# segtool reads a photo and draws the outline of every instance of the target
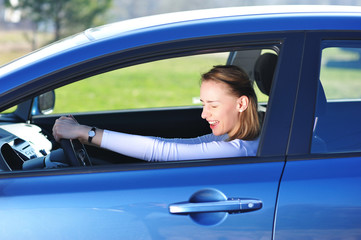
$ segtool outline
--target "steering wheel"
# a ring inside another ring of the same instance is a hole
[[[90,159],[84,146],[79,140],[75,139],[61,139],[60,142],[61,147],[63,150],[67,159],[67,161],[70,166],[79,167],[90,166],[92,165]]]

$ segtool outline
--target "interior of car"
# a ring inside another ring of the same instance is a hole
[[[55,149],[63,147],[52,138],[52,127],[56,119],[63,115],[73,114],[79,123],[104,129],[148,136],[157,136],[167,138],[189,138],[204,135],[211,132],[207,123],[200,117],[202,108],[197,99],[197,95],[193,98],[191,104],[182,103],[178,106],[154,106],[129,109],[125,108],[121,110],[117,109],[90,109],[86,111],[73,110],[70,103],[63,112],[53,112],[55,102],[61,101],[61,92],[56,89],[40,96],[31,101],[27,101],[19,105],[12,115],[20,119],[30,117],[23,113],[29,105],[33,108],[30,119],[27,123],[5,124],[0,124],[1,144],[0,151],[1,155],[0,168],[3,171],[21,170],[23,161],[44,156]],[[271,91],[272,81],[277,63],[278,48],[259,49],[253,48],[219,53],[216,57],[209,54],[203,54],[215,59],[223,56],[212,64],[207,62],[205,70],[213,65],[221,64],[236,65],[242,68],[247,72],[254,83],[259,99],[259,109],[260,119],[263,120],[266,112],[268,97]],[[140,163],[145,162],[103,149],[96,148],[91,146],[85,146],[85,154],[90,156],[91,161],[86,163],[82,160],[80,165],[70,164],[74,166],[105,165],[123,163]],[[105,81],[108,75],[100,74],[97,81]],[[90,100],[80,98],[74,105],[79,105]],[[198,89],[200,72],[198,72],[198,77],[190,81],[196,81],[195,89]],[[88,81],[87,78],[79,82]],[[119,94],[116,98],[123,98]],[[122,68],[115,71],[124,71]],[[78,146],[76,148],[83,148]]]

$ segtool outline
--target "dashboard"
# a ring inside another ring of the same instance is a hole
[[[45,156],[50,153],[52,148],[52,144],[50,140],[43,134],[41,128],[37,126],[32,124],[20,123],[14,124],[4,124],[0,125],[0,171],[4,171],[21,170],[23,162],[32,159],[40,157]]]

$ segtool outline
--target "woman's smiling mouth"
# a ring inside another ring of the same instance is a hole
[[[219,121],[209,121],[210,127],[212,129],[213,129],[218,125]]]

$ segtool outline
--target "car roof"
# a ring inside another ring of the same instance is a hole
[[[302,16],[311,15],[315,16],[330,15],[361,15],[361,7],[355,6],[318,5],[273,5],[271,6],[256,6],[242,7],[222,8],[198,10],[179,12],[162,14],[137,18],[114,23],[95,28],[88,29],[83,33],[91,40],[100,39],[131,31],[165,25],[179,23],[183,23],[211,19],[227,17],[248,17],[252,16],[263,17],[268,17],[284,15],[285,16]],[[270,29],[272,32],[272,26],[268,26]]]

